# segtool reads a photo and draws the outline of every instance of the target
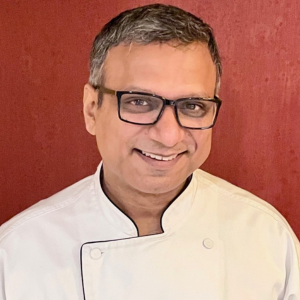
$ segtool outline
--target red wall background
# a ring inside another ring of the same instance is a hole
[[[88,77],[88,56],[93,39],[103,24],[122,10],[152,2],[133,0],[68,1],[52,0],[8,1],[0,0],[0,161],[0,224],[31,205],[94,172],[100,160],[94,139],[85,131],[82,113],[82,88]],[[287,219],[300,238],[300,103],[299,99],[300,91],[300,5],[298,0],[213,0],[171,0],[161,2],[179,6],[201,17],[214,28],[223,59],[224,69],[220,96],[224,101],[220,116],[214,132],[213,150],[209,159],[204,165],[204,169],[252,192],[275,206]]]

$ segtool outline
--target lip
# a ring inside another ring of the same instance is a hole
[[[164,160],[158,160],[142,154],[141,150],[137,149],[134,149],[135,153],[144,161],[149,165],[156,168],[161,169],[168,169],[172,167],[178,162],[185,152],[178,153],[176,157],[174,159],[166,161]],[[160,154],[154,153],[150,151],[143,151],[145,152],[153,154],[159,156],[168,157],[176,154],[176,153],[165,155],[167,154]]]

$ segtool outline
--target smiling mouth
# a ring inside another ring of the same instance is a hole
[[[156,160],[161,161],[170,161],[175,159],[180,153],[167,156],[164,156],[160,155],[147,152],[140,150],[138,150],[140,153],[147,157],[149,157]]]

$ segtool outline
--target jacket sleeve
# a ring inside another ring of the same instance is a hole
[[[299,241],[291,228],[290,230],[290,236],[286,261],[286,285],[285,294],[282,300],[300,300],[300,246]]]
[[[5,291],[5,286],[4,269],[4,256],[3,249],[1,249],[1,243],[0,245],[0,300],[6,300]]]

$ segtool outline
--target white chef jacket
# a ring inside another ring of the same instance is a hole
[[[201,170],[195,171],[192,179],[185,191],[165,210],[161,222],[164,233],[139,237],[134,223],[113,204],[102,191],[99,179],[100,165],[95,175],[86,178],[53,196],[38,203],[15,217],[0,227],[0,300],[169,300],[300,300],[299,283],[299,242],[284,218],[270,205],[247,192]]]

